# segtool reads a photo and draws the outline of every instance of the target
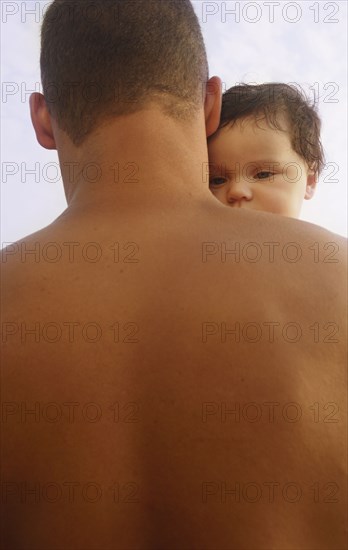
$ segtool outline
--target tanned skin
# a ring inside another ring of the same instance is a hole
[[[221,550],[336,550],[346,548],[346,421],[345,304],[346,240],[317,226],[274,214],[227,208],[209,193],[206,138],[218,128],[221,100],[221,82],[215,77],[196,120],[185,128],[163,115],[155,104],[140,112],[104,123],[77,149],[49,115],[42,95],[34,93],[31,99],[32,120],[41,146],[58,150],[69,207],[53,224],[4,250],[2,269],[3,366],[2,371],[2,468],[4,516],[3,543],[7,550],[113,550],[117,549],[162,550],[192,549]],[[83,168],[90,162],[98,164],[103,175],[93,184],[94,172],[83,179]],[[22,246],[39,250],[39,257],[23,254]],[[67,169],[73,161],[79,165],[73,180]],[[259,261],[250,261],[256,254],[255,242],[263,250]],[[39,337],[25,333],[39,323]],[[226,252],[240,245],[240,258]],[[240,341],[230,332],[240,323]],[[58,261],[49,261],[59,249],[64,252]],[[119,181],[115,176],[115,164],[120,166]],[[273,261],[269,244],[275,242]],[[36,415],[25,413],[36,406]]]

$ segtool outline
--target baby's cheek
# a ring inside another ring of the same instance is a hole
[[[294,200],[293,195],[286,186],[279,185],[278,187],[269,188],[264,190],[262,199],[260,195],[260,200],[262,200],[263,207],[268,211],[279,214],[284,215],[293,215],[295,203],[298,201]]]

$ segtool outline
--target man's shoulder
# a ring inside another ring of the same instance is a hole
[[[203,279],[210,270],[230,274],[229,266],[238,267],[240,273],[251,268],[262,275],[268,265],[275,275],[291,270],[293,275],[302,276],[305,269],[309,277],[320,273],[321,278],[341,277],[347,268],[347,239],[314,224],[268,213],[232,210],[223,207],[209,209],[194,216],[194,222],[188,220],[185,227],[179,227],[174,216],[166,219],[165,226],[156,231],[142,226],[140,222],[126,227],[110,224],[110,231],[92,232],[89,225],[79,226],[78,220],[55,223],[6,246],[1,251],[1,270],[7,281],[13,281],[17,278],[35,282],[47,269],[58,274],[77,262],[77,256],[93,262],[94,257],[99,261],[106,257],[114,258],[127,246],[122,260],[133,259],[143,250],[141,266],[146,266],[146,262],[152,263],[149,256],[153,253],[158,261],[164,256],[164,267],[171,264],[171,255],[175,259],[178,272],[182,260],[201,271]],[[118,243],[111,235],[122,235]]]
[[[55,234],[50,225],[40,230],[25,236],[15,241],[6,241],[1,243],[1,248],[0,252],[1,258],[1,266],[9,269],[15,267],[23,267],[23,264],[29,263],[29,258],[33,259],[34,263],[38,263],[39,255],[42,246],[55,240]]]
[[[263,212],[245,211],[241,209],[232,212],[225,208],[221,208],[215,222],[201,226],[202,244],[201,242],[202,261],[206,264],[247,266],[253,264],[254,271],[259,270],[261,275],[265,271],[259,267],[269,265],[274,273],[288,272],[294,277],[297,273],[299,277],[305,275],[304,271],[315,278],[315,273],[322,277],[341,276],[347,268],[347,239],[320,226],[303,221]]]

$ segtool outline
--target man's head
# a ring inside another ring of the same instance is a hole
[[[209,140],[209,158],[211,165],[210,187],[215,196],[226,204],[273,212],[298,218],[303,198],[309,199],[313,196],[318,176],[324,166],[324,157],[320,137],[321,122],[315,109],[303,95],[294,87],[279,83],[257,85],[241,85],[230,88],[223,96],[222,112],[219,129]]]
[[[66,134],[75,146],[80,146],[93,130],[106,120],[138,112],[154,104],[160,107],[164,114],[178,121],[189,123],[203,106],[205,97],[205,86],[208,80],[208,67],[205,49],[199,23],[189,0],[54,0],[46,12],[42,28],[41,47],[41,72],[45,102],[49,115]],[[37,96],[31,110],[38,112],[39,106]]]

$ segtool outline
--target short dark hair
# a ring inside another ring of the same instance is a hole
[[[165,114],[177,120],[190,121],[204,103],[203,85],[208,81],[208,66],[205,48],[198,19],[189,0],[54,0],[45,13],[41,34],[41,56],[40,60],[43,91],[50,114],[56,119],[59,127],[65,131],[76,145],[80,145],[97,124],[108,118],[134,113],[144,108],[153,101],[161,106]]]
[[[219,128],[232,125],[236,120],[254,116],[256,121],[265,119],[270,126],[280,130],[289,132],[292,146],[295,152],[305,160],[315,173],[320,174],[325,162],[323,149],[320,138],[321,122],[314,103],[311,103],[303,91],[298,90],[295,86],[282,83],[266,83],[258,85],[244,84],[243,83],[232,87],[223,94],[221,118]],[[281,127],[279,120],[279,116],[284,116],[288,126],[287,128]]]

